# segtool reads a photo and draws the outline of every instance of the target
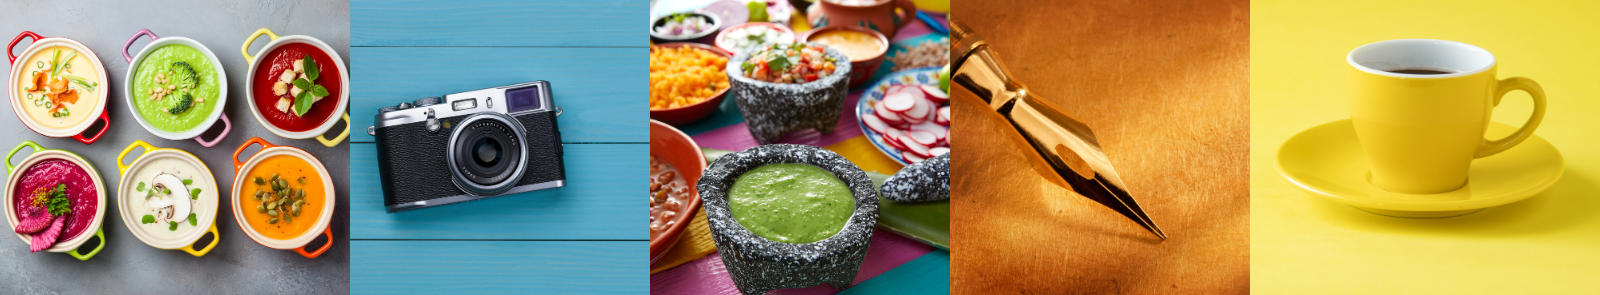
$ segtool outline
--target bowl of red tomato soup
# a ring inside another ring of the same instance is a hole
[[[332,147],[343,141],[349,134],[349,116],[345,111],[349,102],[349,83],[348,70],[342,58],[329,46],[317,38],[301,35],[278,36],[269,29],[263,28],[249,36],[240,51],[249,63],[246,95],[253,115],[261,125],[278,136],[291,139],[315,138],[326,146]],[[264,35],[272,40],[253,56],[248,51],[255,39]],[[326,133],[342,118],[345,122],[344,130],[330,139]]]

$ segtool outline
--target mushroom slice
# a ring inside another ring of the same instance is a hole
[[[165,203],[169,203],[173,210],[170,216],[174,219],[185,218],[191,213],[191,197],[189,191],[183,183],[181,179],[174,175],[165,173],[160,173],[151,181],[158,186],[166,188],[170,193],[157,192],[153,195],[164,199]]]

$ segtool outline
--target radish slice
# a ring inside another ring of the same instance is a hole
[[[876,116],[871,114],[867,114],[860,117],[862,121],[870,130],[881,133],[888,129],[889,129],[889,125]]]
[[[885,143],[900,150],[904,150],[907,149],[901,141],[901,137],[905,137],[905,134],[899,130],[893,129],[888,129],[882,134],[884,135],[882,139]]]
[[[925,93],[925,98],[937,104],[942,104],[948,101],[949,97],[947,93],[940,89],[935,85],[920,85],[921,91]]]
[[[926,100],[916,100],[911,109],[904,113],[906,121],[918,124],[922,123],[928,120],[930,116],[933,107],[932,103]]]
[[[945,126],[950,126],[950,106],[945,106],[941,107],[937,110],[937,115],[934,120],[935,122]]]
[[[929,131],[921,130],[915,130],[907,133],[915,143],[925,146],[933,146],[939,141],[939,137],[934,133]]]
[[[914,97],[904,93],[896,93],[894,94],[888,95],[883,98],[882,102],[887,110],[898,113],[904,113],[912,109],[916,104]]]
[[[892,125],[896,124],[900,124],[904,122],[903,118],[897,114],[888,110],[883,102],[879,101],[874,108],[874,114],[875,114],[886,123],[888,123]]]
[[[906,161],[914,164],[922,161],[926,160],[926,158],[911,153],[906,151],[902,151],[901,154],[906,160]]]
[[[934,157],[936,157],[947,154],[949,153],[950,149],[946,147],[935,147],[937,148],[933,148],[929,149],[929,153]]]
[[[928,157],[928,146],[920,144],[916,142],[910,136],[902,137],[902,144],[906,146],[905,150],[917,155],[921,156],[925,158]]]

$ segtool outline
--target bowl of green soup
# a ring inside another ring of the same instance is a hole
[[[775,289],[802,288],[825,284],[842,289],[850,287],[860,268],[877,222],[879,205],[876,190],[868,177],[859,167],[832,151],[812,146],[785,144],[774,144],[755,147],[720,157],[707,168],[697,184],[715,244],[731,277],[743,294],[762,294]]]
[[[223,112],[227,101],[228,87],[224,70],[216,56],[202,44],[192,39],[181,37],[160,37],[146,29],[140,29],[123,46],[122,53],[129,66],[124,85],[126,105],[143,128],[156,136],[172,140],[194,139],[205,147],[212,147],[222,140],[231,130],[231,122]],[[153,40],[135,55],[129,55],[128,51],[134,42],[142,36],[148,36]],[[199,137],[208,130],[220,119],[223,123],[223,130],[214,138],[208,141]]]

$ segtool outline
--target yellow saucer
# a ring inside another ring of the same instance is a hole
[[[1305,130],[1291,137],[1280,146],[1275,162],[1278,172],[1289,181],[1305,192],[1377,214],[1399,217],[1422,218],[1434,218],[1464,215],[1486,208],[1519,201],[1541,193],[1555,183],[1563,175],[1564,163],[1560,152],[1546,140],[1534,135],[1512,149],[1495,155],[1474,160],[1470,166],[1467,185],[1455,191],[1445,193],[1424,195],[1395,193],[1371,185],[1368,161],[1360,145],[1350,120],[1346,119],[1324,124]],[[1516,128],[1503,124],[1490,122],[1486,138],[1499,138],[1514,132]]]

